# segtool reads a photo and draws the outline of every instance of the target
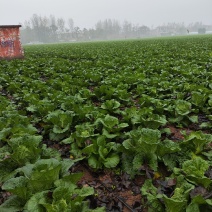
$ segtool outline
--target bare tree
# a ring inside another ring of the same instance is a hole
[[[130,37],[132,30],[132,24],[127,21],[124,21],[123,28],[124,37],[127,38],[125,37]]]
[[[57,21],[57,26],[60,32],[64,32],[65,28],[65,20],[62,18],[58,18]]]
[[[55,33],[57,29],[58,29],[56,24],[56,20],[55,16],[51,15],[50,16],[50,21],[49,19],[50,23],[49,24],[51,29],[53,33]]]
[[[68,25],[70,32],[73,32],[74,28],[74,22],[72,18],[69,18],[68,21]]]

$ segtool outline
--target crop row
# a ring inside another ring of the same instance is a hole
[[[1,122],[0,127],[0,180],[3,189],[14,194],[0,207],[5,210],[11,207],[16,211],[24,208],[29,211],[58,211],[83,210],[88,211],[87,204],[83,201],[85,197],[94,193],[93,188],[77,188],[76,183],[82,175],[70,173],[70,169],[77,161],[84,160],[95,170],[109,168],[117,168],[127,173],[133,178],[137,175],[145,174],[145,169],[151,170],[155,174],[160,172],[161,163],[170,175],[160,177],[166,183],[176,179],[172,194],[162,191],[158,193],[159,185],[152,179],[147,179],[141,189],[142,194],[147,198],[149,207],[158,211],[183,211],[187,207],[188,211],[195,207],[199,210],[211,208],[212,203],[209,197],[211,189],[211,160],[212,154],[211,145],[212,137],[211,133],[212,119],[212,44],[210,36],[184,38],[90,43],[33,46],[25,48],[26,54],[26,60],[0,61]],[[62,159],[59,153],[45,145],[45,141],[56,142],[70,146],[70,159]],[[172,126],[185,129],[181,140],[174,139],[170,130]],[[191,196],[199,187],[205,191],[205,196],[201,194]],[[178,210],[173,209],[177,204]]]

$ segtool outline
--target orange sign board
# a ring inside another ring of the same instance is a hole
[[[22,47],[21,48],[20,36],[19,27],[20,29],[21,25],[0,25],[0,59],[9,59],[18,58],[22,58],[24,57],[24,53]]]

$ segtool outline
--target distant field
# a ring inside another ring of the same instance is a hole
[[[0,61],[0,205],[0,211],[62,211],[103,211],[111,209],[121,211],[134,210],[141,211],[212,211],[211,195],[212,179],[212,47],[212,35],[197,36],[175,37],[151,39],[102,42],[92,42],[64,44],[32,45],[24,46],[25,52],[25,60]],[[84,171],[84,177],[77,172]]]

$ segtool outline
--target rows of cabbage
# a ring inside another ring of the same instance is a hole
[[[49,211],[56,207],[55,211],[68,210],[79,207],[88,207],[83,198],[94,193],[92,188],[77,188],[76,183],[80,178],[78,174],[74,174],[69,171],[76,161],[85,160],[93,170],[106,169],[114,169],[117,173],[126,172],[133,178],[137,175],[145,175],[147,171],[152,174],[141,189],[142,194],[147,198],[147,207],[151,210],[171,211],[210,210],[212,204],[210,199],[211,185],[211,162],[212,154],[211,145],[212,137],[211,133],[212,119],[212,46],[211,37],[172,39],[73,44],[47,45],[26,47],[26,59],[21,61],[0,61],[0,68],[1,74],[0,78],[1,90],[0,160],[1,178],[2,189],[14,194],[0,207],[6,210],[11,206],[16,211],[24,208],[32,212],[32,207],[39,211],[45,210]],[[60,153],[48,147],[44,144],[47,140],[53,143],[58,143],[70,146],[69,158],[62,159]],[[184,139],[176,141],[172,139],[169,126],[187,129],[191,126],[196,126],[196,130],[184,131]],[[163,189],[158,185],[173,181],[172,192]],[[166,168],[168,175],[164,177],[160,172],[161,165]]]

